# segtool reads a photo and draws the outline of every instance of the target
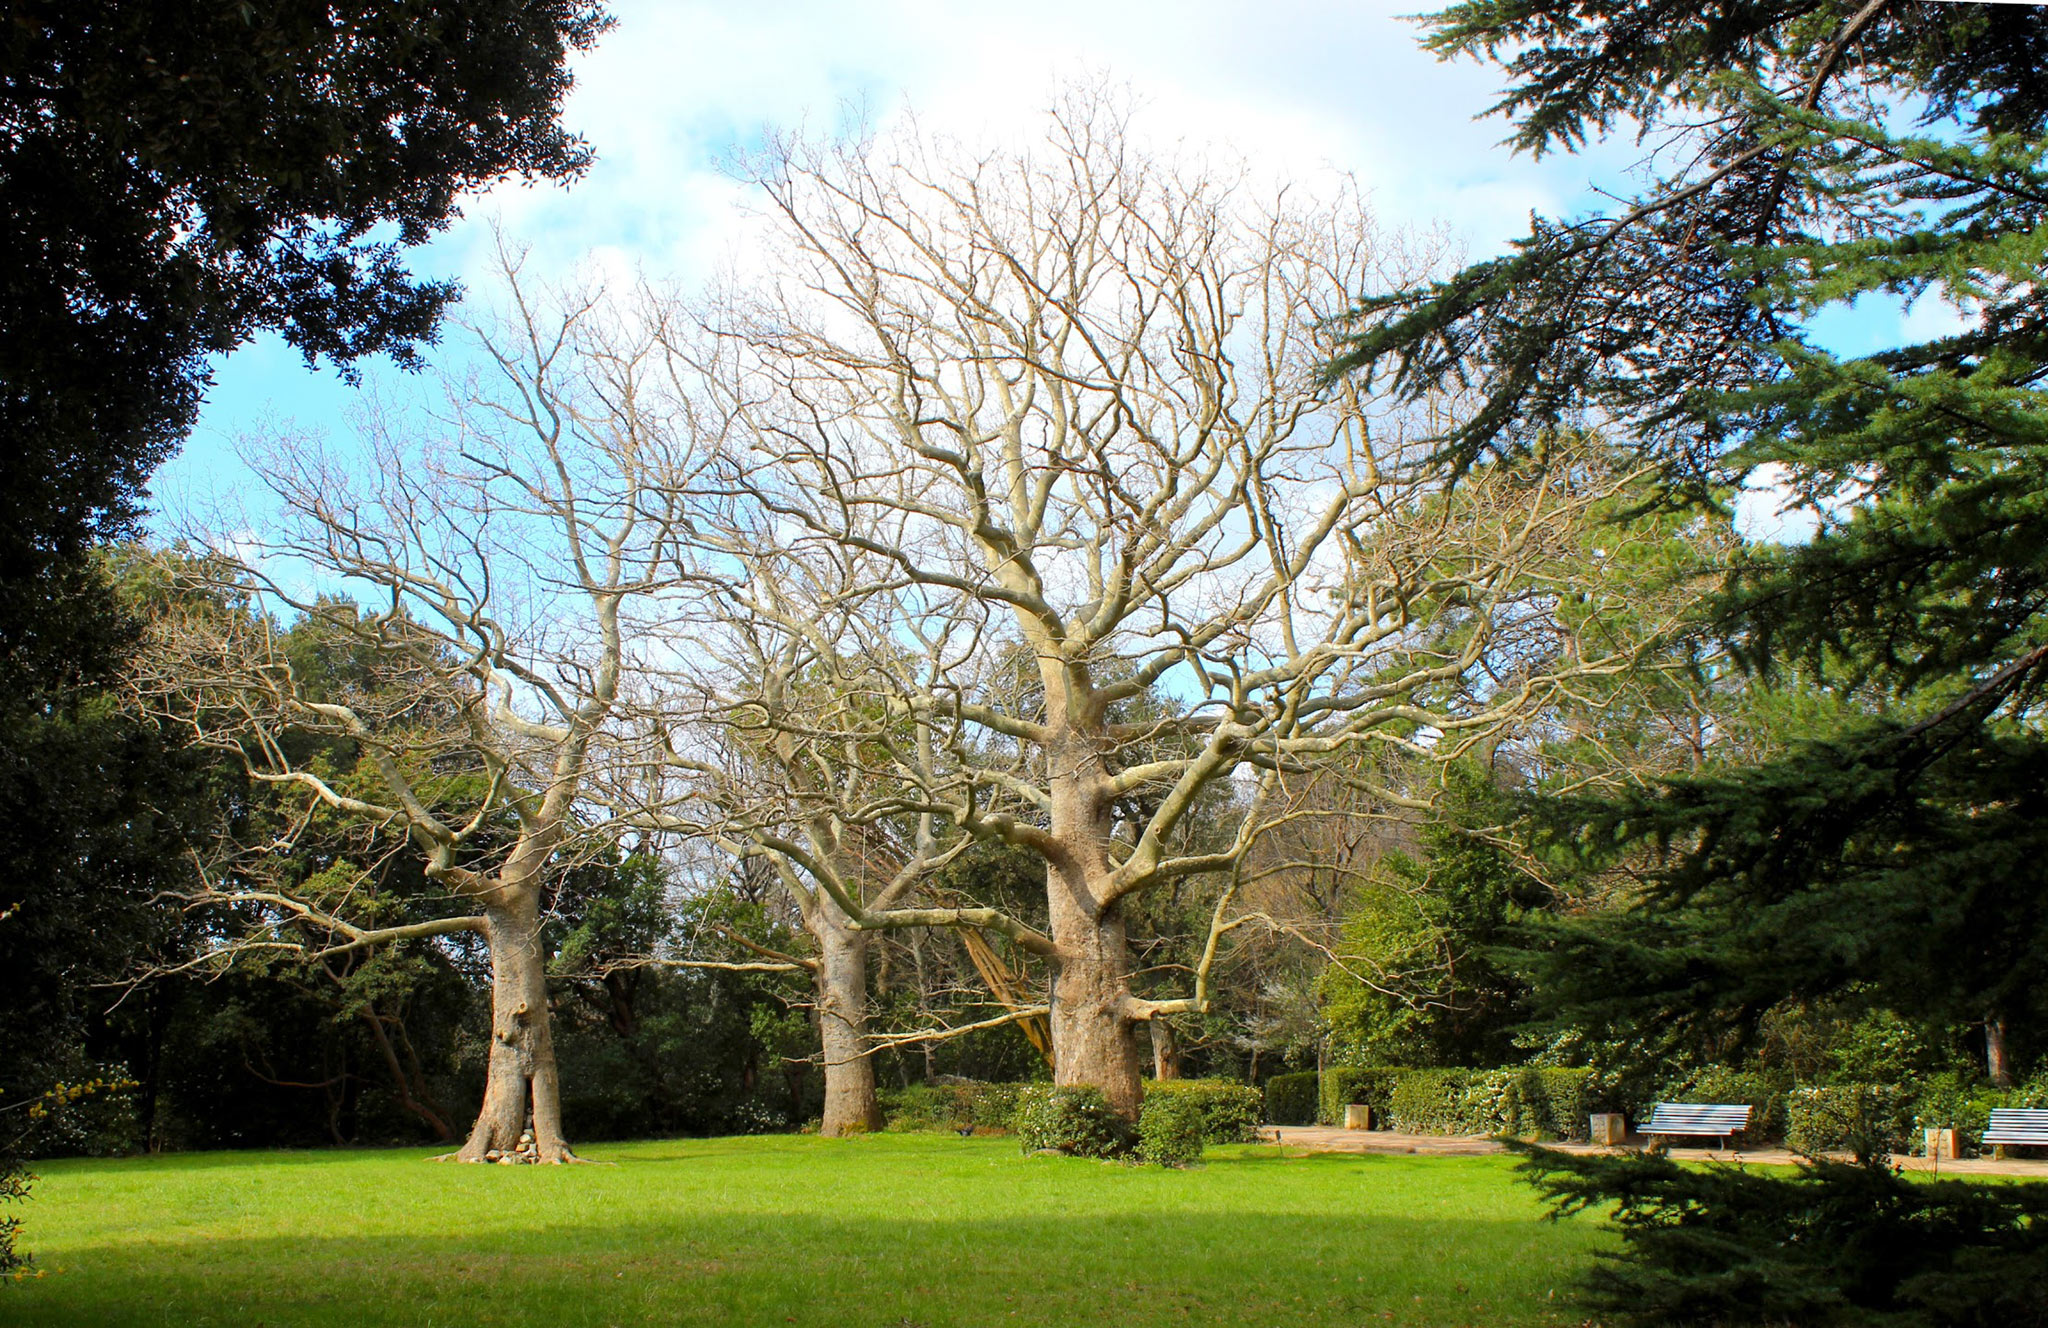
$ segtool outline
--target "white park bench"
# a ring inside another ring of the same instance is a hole
[[[1990,1122],[1980,1138],[1985,1145],[2015,1145],[2048,1146],[2048,1109],[2006,1108],[1994,1108],[1990,1114]]]
[[[1676,1136],[1719,1137],[1726,1143],[1731,1136],[1746,1129],[1752,1112],[1749,1104],[1699,1104],[1655,1103],[1649,1119],[1640,1126],[1643,1134],[1651,1136]]]

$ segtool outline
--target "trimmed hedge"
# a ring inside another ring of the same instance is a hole
[[[1372,1107],[1376,1118],[1385,1119],[1390,1112],[1392,1094],[1397,1080],[1412,1071],[1398,1067],[1337,1067],[1325,1070],[1321,1077],[1318,1118],[1321,1124],[1334,1125],[1342,1123],[1345,1105],[1361,1102]]]
[[[1346,1067],[1324,1071],[1319,1088],[1320,1120],[1330,1125],[1341,1121],[1345,1104],[1368,1104],[1384,1128],[1423,1133],[1479,1134],[1576,1140],[1587,1138],[1589,1113],[1598,1104],[1595,1072],[1586,1068],[1536,1067],[1484,1070],[1458,1068]]]
[[[1179,1167],[1199,1163],[1203,1153],[1208,1119],[1208,1103],[1199,1092],[1170,1091],[1161,1092],[1156,1090],[1147,1093],[1140,1113],[1137,1131],[1137,1153],[1141,1160],[1152,1164]]]
[[[1268,1081],[1265,1091],[1265,1114],[1267,1123],[1284,1126],[1299,1126],[1315,1124],[1318,1113],[1319,1100],[1319,1076],[1313,1071],[1277,1075]]]
[[[1121,1157],[1131,1152],[1137,1142],[1135,1127],[1112,1109],[1100,1089],[1090,1086],[1028,1085],[1019,1092],[1013,1126],[1023,1153],[1054,1150],[1081,1157],[1104,1158]]]
[[[1848,1149],[1866,1157],[1902,1151],[1911,1140],[1914,1120],[1913,1102],[1907,1090],[1888,1084],[1839,1084],[1794,1089],[1785,1095],[1786,1119],[1785,1142],[1792,1150],[1809,1155]]]
[[[1503,1135],[1573,1140],[1586,1138],[1593,1072],[1584,1068],[1530,1067],[1487,1071],[1456,1069],[1409,1070],[1399,1073],[1389,1103],[1389,1120],[1394,1129],[1427,1133]]]
[[[1184,1080],[1145,1081],[1146,1105],[1159,1097],[1172,1097],[1191,1101],[1199,1113],[1204,1141],[1209,1144],[1229,1144],[1255,1141],[1264,1102],[1258,1090],[1231,1080],[1217,1079],[1188,1079]]]
[[[1012,1083],[969,1083],[959,1084],[914,1085],[907,1088],[877,1091],[888,1130],[895,1132],[943,1132],[969,1128],[991,1132],[1010,1132],[1020,1091],[1027,1085]]]
[[[1580,1067],[1539,1067],[1527,1072],[1536,1075],[1545,1114],[1542,1127],[1547,1137],[1570,1141],[1584,1141],[1590,1137],[1590,1115],[1596,1111],[1606,1109],[1606,1090],[1596,1070]]]

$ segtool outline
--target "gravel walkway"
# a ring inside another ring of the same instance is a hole
[[[1501,1143],[1487,1136],[1448,1136],[1328,1127],[1265,1127],[1260,1128],[1264,1140],[1309,1153],[1360,1153],[1465,1156],[1506,1152]],[[1922,1157],[1898,1157],[1893,1160],[1905,1170],[1960,1175],[2003,1175],[2048,1180],[2048,1160],[1982,1158],[1940,1161],[1937,1166]],[[1677,1159],[1693,1161],[1737,1161],[1754,1164],[1791,1165],[1799,1158],[1783,1148],[1726,1150],[1710,1148],[1671,1147],[1668,1154]],[[1616,1152],[1621,1150],[1586,1144],[1547,1144],[1568,1152]],[[1649,1141],[1634,1136],[1630,1146],[1642,1147]]]

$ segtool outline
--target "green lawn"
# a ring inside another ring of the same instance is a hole
[[[1011,1140],[881,1135],[851,1142],[792,1137],[672,1141],[592,1147],[610,1166],[547,1168],[429,1165],[420,1150],[218,1154],[42,1164],[23,1239],[47,1275],[0,1291],[0,1322],[97,1328],[125,1325],[732,1325],[1144,1325],[1185,1323],[1487,1325],[1570,1323],[1564,1284],[1604,1239],[1592,1222],[1546,1223],[1503,1157],[1293,1157],[1259,1146],[1213,1150],[1205,1168],[1181,1172],[1020,1155]]]

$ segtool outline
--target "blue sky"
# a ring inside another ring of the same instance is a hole
[[[670,0],[614,0],[618,26],[580,63],[565,122],[590,140],[599,160],[585,179],[567,187],[501,186],[464,203],[465,218],[411,259],[416,272],[464,281],[472,307],[489,308],[496,234],[528,253],[527,270],[542,277],[579,271],[688,280],[711,271],[733,246],[749,200],[722,164],[773,132],[831,133],[860,116],[880,125],[906,113],[965,140],[1027,133],[1064,80],[1104,78],[1128,87],[1140,106],[1136,132],[1182,149],[1214,144],[1283,175],[1348,170],[1365,182],[1383,224],[1445,228],[1476,256],[1523,232],[1531,209],[1553,214],[1587,208],[1595,180],[1618,187],[1635,154],[1625,141],[1582,156],[1531,161],[1498,147],[1506,125],[1477,118],[1496,94],[1495,69],[1470,62],[1442,65],[1417,47],[1415,26],[1398,17],[1413,1],[1276,0],[1257,6],[1226,0],[1047,0],[1027,8],[920,0],[757,0],[747,5]],[[160,531],[175,532],[187,515],[257,488],[237,455],[237,440],[289,426],[345,446],[358,391],[267,337],[224,359],[190,442],[156,477]],[[403,398],[433,391],[378,362],[363,365],[367,387]],[[453,332],[429,357],[442,370],[460,371],[463,339]]]

